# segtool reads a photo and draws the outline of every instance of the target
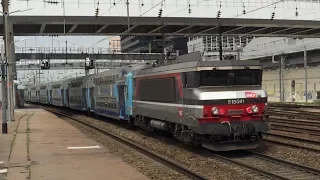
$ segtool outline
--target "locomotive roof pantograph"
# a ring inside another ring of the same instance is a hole
[[[195,71],[208,70],[241,69],[261,69],[261,66],[259,61],[251,60],[247,60],[243,61],[239,60],[234,60],[212,61],[203,61],[201,57],[200,52],[190,53],[192,54],[183,55],[178,57],[178,63],[166,65],[162,65],[154,67],[151,65],[147,67],[142,69],[137,73],[136,77],[147,75],[153,75],[165,73],[175,73],[184,72]]]

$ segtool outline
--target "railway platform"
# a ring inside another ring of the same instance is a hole
[[[84,180],[90,179],[95,180],[144,180],[149,179],[133,167],[126,163],[119,157],[111,153],[108,148],[89,138],[81,131],[53,114],[42,109],[26,106],[25,108],[16,110],[15,121],[8,124],[8,134],[0,134],[0,179],[15,180],[22,180],[26,179],[37,180],[67,180],[71,179]]]

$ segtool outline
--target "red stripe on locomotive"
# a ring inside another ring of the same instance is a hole
[[[207,123],[220,123],[226,121],[230,122],[243,121],[258,121],[262,120],[264,114],[265,108],[265,103],[257,103],[255,104],[251,104],[231,105],[226,104],[224,105],[204,105],[203,110],[203,117],[198,119],[198,120],[200,124]],[[252,106],[254,105],[258,106],[259,110],[257,114],[251,114],[247,113],[247,108]],[[225,113],[222,115],[213,115],[211,111],[213,107],[215,107],[223,109]],[[229,110],[242,110],[242,114],[230,115],[228,113]]]

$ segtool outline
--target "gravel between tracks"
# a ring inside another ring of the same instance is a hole
[[[171,169],[140,153],[110,138],[105,135],[95,131],[79,123],[73,121],[66,118],[62,118],[68,122],[76,127],[82,131],[87,135],[101,143],[105,146],[114,154],[121,157],[124,161],[133,166],[140,172],[147,176],[147,177],[151,179],[168,180],[186,180],[191,179],[176,171]]]
[[[251,171],[233,164],[224,162],[214,157],[209,157],[195,153],[184,148],[146,135],[140,131],[132,131],[118,126],[113,124],[100,121],[93,118],[88,117],[80,115],[73,115],[73,117],[78,118],[87,122],[92,123],[106,130],[117,134],[122,137],[130,139],[149,148],[154,151],[170,159],[178,162],[182,164],[193,171],[200,174],[209,179],[218,179],[220,180],[225,179],[229,180],[236,179],[254,179],[253,177],[255,174]],[[139,172],[145,173],[143,170],[138,168]],[[162,174],[161,178],[165,178],[166,174]],[[131,158],[132,161],[137,158]],[[149,177],[148,173],[145,174]]]
[[[312,140],[319,141],[320,143],[320,136],[315,136],[307,134],[297,133],[283,131],[277,130],[271,130],[268,132],[277,134],[281,135],[285,135],[299,138],[308,140]]]
[[[310,151],[298,148],[288,147],[289,146],[275,144],[271,142],[266,143],[266,146],[262,147],[256,151],[266,155],[281,159],[282,159],[295,163],[307,166],[318,169],[320,169],[319,158],[320,160],[320,154],[315,152]]]

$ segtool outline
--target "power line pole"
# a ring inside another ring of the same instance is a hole
[[[127,6],[127,20],[128,26],[127,24],[128,27],[128,31],[127,29],[128,33],[131,33],[129,32],[130,30],[130,22],[129,9],[129,0],[127,0],[126,4]]]
[[[2,62],[1,66],[2,74],[1,81],[2,79],[2,121],[3,119],[2,128],[2,133],[7,133],[7,124],[8,118],[7,111],[8,107],[7,102],[8,98],[7,93],[8,91],[6,77],[6,61],[8,54],[8,48],[7,44],[8,40],[7,21],[8,9],[8,0],[3,0],[2,3],[3,11],[4,33],[4,46],[5,50],[3,52],[3,47],[1,44],[1,56]],[[4,55],[5,52],[5,57]]]
[[[12,118],[13,113],[12,102],[13,98],[12,96],[13,92],[12,85],[13,80],[12,75],[12,64],[11,53],[10,48],[11,50],[11,44],[9,40],[10,37],[9,26],[8,18],[9,14],[9,10],[8,6],[9,6],[8,0],[2,0],[4,24],[4,33],[5,47],[5,51],[7,62],[7,79],[8,103],[8,120],[11,121],[13,117]]]
[[[222,39],[221,28],[219,24],[218,28],[219,36],[218,37],[219,41],[218,39],[219,43],[219,60],[222,61],[223,59],[223,44]]]
[[[1,76],[2,94],[2,132],[3,134],[7,134],[8,133],[7,129],[7,96],[6,81],[5,77],[6,73],[6,67],[5,62],[4,51],[3,44],[1,44],[1,70],[2,74]]]
[[[68,49],[67,46],[68,48],[67,44],[68,44],[66,39],[66,43],[65,41],[66,45],[66,47],[65,52],[66,50],[65,57],[66,59],[65,64],[68,64],[67,59],[68,61],[67,52]]]
[[[38,79],[38,84],[40,84],[41,76],[40,78],[41,70],[41,60],[43,59],[39,59],[39,67],[38,71],[39,77],[38,76],[39,81]]]
[[[308,83],[307,77],[308,79],[307,72],[307,54],[306,45],[304,48],[304,62],[305,76],[305,100],[307,104],[308,100],[308,93],[307,88],[308,90],[307,86],[308,88],[307,81]]]
[[[279,68],[280,70],[279,75],[280,75],[279,79],[280,83],[279,82],[280,86],[280,102],[284,102],[284,98],[285,100],[284,95],[284,65],[285,67],[284,62],[284,56],[282,53],[280,63],[280,68]]]

